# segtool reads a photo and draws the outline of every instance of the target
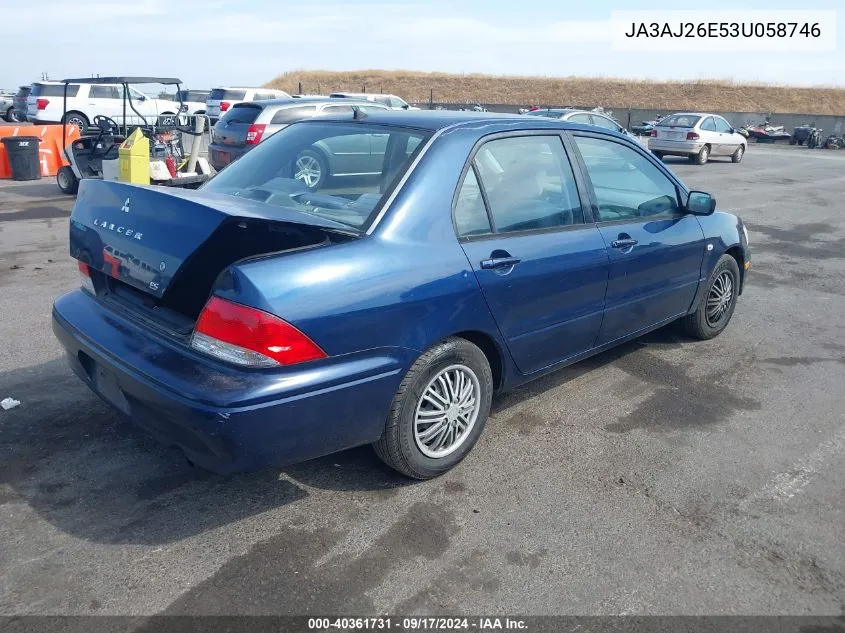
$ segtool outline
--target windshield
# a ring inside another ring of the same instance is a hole
[[[677,114],[675,115],[671,115],[659,121],[658,125],[662,127],[674,127],[693,128],[701,118],[699,115],[683,115]]]
[[[233,163],[202,187],[206,191],[253,199],[342,223],[362,231],[368,228],[382,199],[401,178],[428,137],[428,132],[408,128],[355,123],[320,121],[314,120],[294,124],[282,130]]]
[[[562,111],[548,110],[536,110],[524,113],[531,116],[538,116],[557,119],[562,115]]]
[[[210,90],[209,100],[239,100],[244,99],[247,90],[235,90],[218,88]]]

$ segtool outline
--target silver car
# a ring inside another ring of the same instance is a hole
[[[293,123],[318,116],[353,114],[353,106],[363,110],[389,110],[387,106],[376,103],[349,99],[317,98],[304,97],[240,103],[236,104],[225,113],[212,129],[209,159],[213,167],[219,171],[267,138]],[[313,189],[323,186],[327,178],[350,175],[379,174],[384,157],[387,135],[360,135],[356,137],[337,137],[331,147],[314,147],[303,151],[297,159],[294,177]],[[346,146],[364,139],[368,147]]]
[[[608,115],[593,111],[588,111],[569,108],[547,108],[545,109],[532,110],[524,113],[529,116],[536,116],[564,120],[574,123],[579,123],[588,125],[592,125],[612,130],[633,138],[637,138],[626,129],[617,121]]]
[[[730,156],[732,163],[740,163],[747,148],[747,139],[737,132],[724,118],[718,115],[705,113],[676,113],[661,120],[652,130],[647,147],[659,158],[668,155],[687,156],[691,162],[701,165],[706,163],[711,156]]]

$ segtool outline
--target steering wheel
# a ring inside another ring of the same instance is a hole
[[[92,146],[92,155],[97,153],[97,147],[105,134],[109,133],[112,135],[120,133],[120,127],[118,123],[109,117],[101,115],[98,115],[94,117],[92,122],[99,128],[99,132]],[[112,142],[108,147],[104,147],[101,153],[104,157],[108,152],[116,143]]]

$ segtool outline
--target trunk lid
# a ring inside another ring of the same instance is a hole
[[[323,244],[334,234],[348,240],[350,233],[348,226],[291,209],[224,194],[155,187],[142,187],[111,181],[83,180],[71,215],[70,238],[70,254],[94,270],[134,288],[155,299],[161,299],[172,287],[174,295],[185,295],[187,304],[180,312],[194,317],[218,275],[231,264],[246,257]]]

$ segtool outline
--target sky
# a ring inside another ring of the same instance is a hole
[[[599,0],[456,0],[343,2],[339,0],[204,0],[127,0],[123,3],[104,0],[28,0],[0,0],[0,17],[5,25],[15,25],[3,32],[4,63],[0,64],[0,88],[12,89],[39,79],[44,71],[52,79],[97,74],[178,76],[190,88],[203,89],[226,85],[261,85],[285,71],[308,69],[347,70],[375,68],[449,72],[555,76],[597,76],[658,79],[726,79],[806,85],[845,85],[845,9],[837,22],[837,50],[833,52],[652,53],[612,51],[606,34],[612,9],[837,9],[840,0],[814,2],[773,0],[692,2],[655,0],[647,3]]]

